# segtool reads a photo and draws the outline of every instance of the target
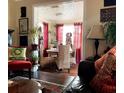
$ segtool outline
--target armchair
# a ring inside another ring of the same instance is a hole
[[[48,54],[46,50],[48,49],[43,49],[45,50],[41,49],[40,50],[40,55],[41,53],[40,58],[40,65],[42,69],[46,68],[46,67],[50,68],[51,64],[55,62],[55,58],[54,57],[48,56]]]
[[[32,64],[29,59],[27,61],[26,56],[26,48],[21,48],[17,47],[19,48],[15,47],[11,47],[11,49],[9,46],[8,51],[9,52],[8,55],[9,53],[8,58],[9,56],[8,61],[9,59],[8,64],[8,70],[11,71],[15,71],[19,70],[28,69],[29,75],[29,79],[31,79],[31,72]]]

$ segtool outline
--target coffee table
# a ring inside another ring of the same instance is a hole
[[[15,80],[17,81],[13,80],[9,80],[8,83],[8,93],[42,93],[42,90],[43,88],[39,82],[32,80],[24,79],[20,79],[22,80]]]

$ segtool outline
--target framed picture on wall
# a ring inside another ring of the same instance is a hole
[[[19,19],[19,33],[22,34],[28,34],[28,18],[23,18]]]
[[[108,8],[100,9],[100,22],[107,22],[112,21],[116,21],[116,7],[111,7],[113,8]]]

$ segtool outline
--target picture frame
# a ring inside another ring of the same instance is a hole
[[[116,4],[116,0],[104,0],[104,7],[113,6],[117,5]]]
[[[111,7],[113,8],[106,8],[100,9],[100,22],[107,22],[112,21],[116,21],[116,7]]]
[[[28,27],[29,23],[28,22],[28,18],[23,18],[19,19],[19,34],[28,34]]]

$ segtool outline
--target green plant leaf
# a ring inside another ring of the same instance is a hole
[[[116,22],[108,22],[106,23],[105,23],[104,27],[105,33],[106,43],[111,45],[112,46],[116,44]]]

